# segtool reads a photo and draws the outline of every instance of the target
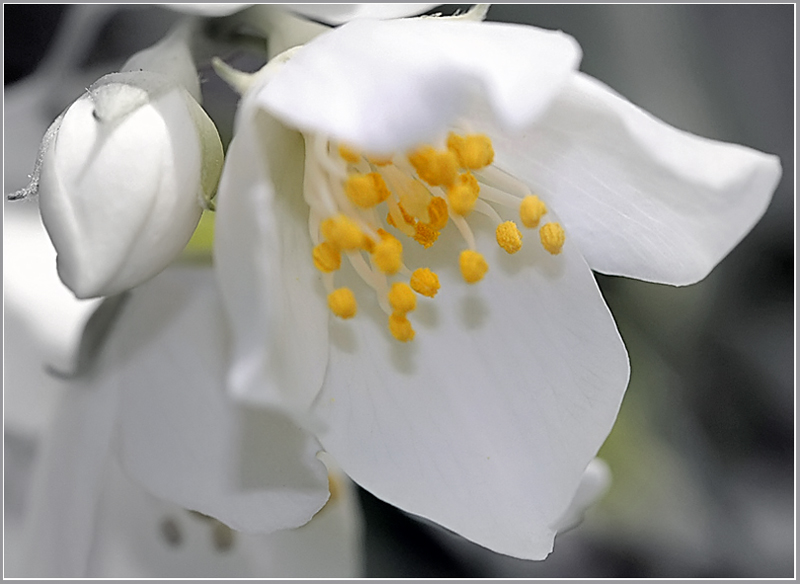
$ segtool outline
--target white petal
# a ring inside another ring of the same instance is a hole
[[[332,491],[331,499],[325,506],[309,523],[296,529],[278,532],[269,536],[268,547],[262,545],[256,549],[271,566],[270,573],[282,577],[326,578],[361,577],[363,548],[361,512],[357,494],[351,482],[337,470],[331,470],[331,482],[337,486]]]
[[[438,6],[438,4],[408,3],[370,3],[368,4],[287,4],[279,5],[293,12],[330,24],[339,24],[358,19],[392,19],[412,16],[420,14]]]
[[[115,386],[96,378],[86,381],[80,380],[67,387],[57,408],[57,415],[44,447],[29,502],[29,516],[26,523],[23,547],[23,569],[25,577],[85,577],[92,543],[95,517],[105,465],[110,456],[114,429],[117,420],[118,392]]]
[[[460,281],[455,265],[458,251],[451,233],[442,234],[431,257],[447,263],[433,266],[443,284],[435,300],[422,299],[410,319],[417,330],[415,339],[406,345],[395,341],[387,332],[386,315],[361,301],[356,319],[331,326],[331,364],[316,409],[330,429],[320,435],[321,442],[354,481],[388,503],[431,520],[493,550],[522,558],[542,559],[550,552],[558,521],[577,489],[583,472],[611,429],[627,384],[628,364],[624,347],[588,267],[569,240],[560,256],[550,256],[533,240],[514,256],[508,256],[493,243],[493,229],[478,236],[478,248],[486,251],[491,270],[474,288]]]
[[[601,459],[595,457],[589,464],[584,472],[579,487],[569,507],[559,520],[556,529],[561,533],[577,526],[583,519],[583,515],[608,489],[611,483],[611,472],[607,464]]]
[[[701,280],[749,231],[764,213],[782,172],[778,158],[736,145],[716,142],[679,131],[650,116],[592,78],[579,74],[535,127],[531,128],[521,140],[512,138],[495,140],[497,162],[525,181],[559,212],[569,236],[576,240],[593,270],[656,282],[684,285]]]
[[[317,442],[278,412],[237,406],[225,392],[227,332],[212,270],[205,268],[173,268],[135,291],[115,329],[108,350],[116,361],[111,380],[120,384],[122,392],[121,425],[121,454],[125,469],[157,496],[212,516],[237,529],[250,532],[267,532],[304,524],[325,502],[327,498],[327,470],[316,458]]]
[[[232,367],[228,379],[229,387],[234,394],[248,401],[276,406],[282,404],[304,409],[320,390],[327,361],[328,310],[316,302],[316,290],[321,287],[311,259],[311,244],[308,228],[308,208],[303,198],[302,187],[304,158],[302,137],[255,107],[246,100],[240,111],[236,134],[229,148],[218,194],[215,234],[215,264],[226,309],[231,320],[233,333]]]
[[[488,103],[489,109],[504,128],[519,128],[533,121],[561,88],[578,64],[581,51],[574,39],[562,33],[516,25],[427,18],[386,21],[355,21],[318,37],[300,50],[259,94],[259,101],[287,124],[305,131],[327,134],[370,151],[391,152],[433,139],[477,103]]]
[[[218,17],[227,16],[251,6],[253,4],[235,3],[170,3],[168,4],[161,4],[162,7],[182,13],[192,14],[209,17]]]
[[[174,504],[154,497],[121,471],[117,464],[111,464],[106,476],[102,501],[99,512],[88,576],[98,578],[265,578],[356,577],[360,575],[360,514],[350,485],[343,482],[339,496],[328,504],[305,526],[266,535],[253,535],[234,531],[212,518],[193,513]]]
[[[55,269],[56,254],[43,227],[35,204],[28,201],[4,203],[3,239],[4,251],[3,273],[4,291],[4,428],[28,434],[39,432],[50,426],[54,411],[56,391],[61,383],[46,371],[47,366],[66,372],[72,369],[82,328],[87,318],[97,304],[96,300],[79,300],[60,282]]]

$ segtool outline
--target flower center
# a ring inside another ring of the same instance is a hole
[[[426,267],[409,268],[403,262],[403,245],[398,235],[414,240],[426,249],[433,247],[442,231],[451,221],[462,236],[465,246],[458,259],[460,270],[465,283],[473,284],[483,279],[490,267],[477,248],[469,218],[472,213],[483,214],[496,222],[496,243],[511,255],[522,248],[522,234],[514,221],[503,221],[494,206],[510,208],[517,212],[524,227],[536,228],[548,211],[544,203],[523,184],[493,165],[494,153],[491,140],[483,134],[459,135],[451,132],[442,148],[426,145],[404,155],[374,157],[316,135],[305,135],[306,155],[304,197],[310,207],[309,228],[313,245],[313,262],[322,273],[330,310],[338,317],[345,319],[355,317],[357,310],[356,296],[350,288],[335,286],[335,273],[341,268],[343,255],[359,276],[376,293],[380,306],[388,316],[388,328],[395,338],[404,342],[412,340],[416,334],[407,315],[416,308],[417,294],[434,298],[440,287],[438,275]],[[553,255],[560,253],[566,235],[558,222],[547,222],[539,230],[541,245]]]

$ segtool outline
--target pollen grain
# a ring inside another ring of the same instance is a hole
[[[547,209],[544,203],[535,195],[528,195],[521,202],[519,210],[521,220],[524,226],[528,228],[533,228],[537,227],[542,217],[547,213]]]
[[[366,237],[356,222],[352,219],[342,214],[323,220],[319,229],[325,238],[339,249],[344,250],[355,250],[364,246]]]
[[[428,268],[419,268],[413,272],[410,281],[410,285],[413,290],[422,295],[427,297],[434,298],[440,289],[440,283],[437,274]]]
[[[401,282],[395,282],[392,286],[388,294],[388,299],[394,313],[403,315],[416,309],[416,295],[409,285]]]
[[[384,231],[381,235],[381,240],[375,244],[372,254],[373,262],[382,273],[390,275],[397,273],[402,268],[402,254],[403,250],[402,243],[395,237]]]
[[[315,267],[319,270],[325,273],[329,273],[338,270],[341,266],[341,253],[334,245],[327,241],[325,241],[314,247],[312,251],[312,255]]]
[[[405,315],[393,313],[394,314],[389,315],[388,322],[389,330],[394,338],[402,342],[408,342],[414,339],[415,335],[415,331],[412,327],[410,322]]]
[[[488,270],[488,264],[479,252],[472,250],[465,250],[461,252],[459,259],[460,270],[465,281],[470,284],[476,283],[482,280]]]
[[[384,201],[390,196],[390,192],[380,174],[376,173],[362,174],[353,173],[349,175],[345,183],[345,192],[349,200],[357,206],[365,209],[373,207]]]
[[[565,234],[564,230],[560,224],[555,222],[551,222],[544,225],[540,230],[540,239],[543,247],[551,254],[556,255],[560,253],[565,241]]]
[[[353,293],[348,287],[342,287],[331,292],[328,296],[328,304],[331,311],[337,316],[343,319],[348,319],[354,317],[357,311],[357,304]]]
[[[483,134],[473,134],[465,136],[460,136],[452,132],[448,137],[447,144],[448,149],[456,155],[459,165],[463,168],[476,170],[491,165],[494,159],[494,152],[492,143],[489,137]]]
[[[498,243],[508,254],[513,254],[519,251],[522,246],[522,235],[517,226],[513,221],[507,221],[500,224],[496,230],[496,238]]]
[[[424,146],[408,155],[408,160],[414,168],[421,179],[431,186],[446,186],[451,184],[455,181],[457,174],[458,162],[455,154],[449,150],[439,151],[430,146]]]

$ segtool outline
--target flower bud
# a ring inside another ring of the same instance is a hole
[[[40,157],[39,195],[42,219],[57,252],[58,275],[79,299],[115,294],[144,282],[164,269],[185,247],[197,225],[205,203],[213,196],[221,171],[223,159],[222,147],[214,124],[183,86],[163,74],[143,71],[109,74],[98,81],[58,119],[44,140]]]

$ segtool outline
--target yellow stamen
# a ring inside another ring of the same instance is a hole
[[[451,184],[456,179],[458,163],[455,154],[449,151],[438,151],[430,146],[425,146],[407,155],[408,159],[417,172],[421,179],[432,186],[446,186]]]
[[[322,272],[329,273],[338,270],[341,265],[341,255],[338,249],[334,245],[329,242],[325,241],[314,247],[312,254],[315,267]]]
[[[513,254],[520,250],[522,246],[522,235],[516,225],[513,221],[506,221],[498,226],[496,230],[496,238],[499,245],[509,254]]]
[[[402,244],[397,238],[382,230],[381,239],[374,247],[372,255],[373,261],[380,271],[386,274],[391,275],[397,273],[402,266],[402,253],[403,249]]]
[[[421,268],[414,271],[410,280],[410,285],[413,290],[422,295],[432,298],[435,296],[440,288],[440,283],[437,274],[433,272],[428,268]]]
[[[340,214],[334,217],[329,218],[323,221],[320,226],[321,233],[325,238],[339,249],[344,250],[353,250],[358,249],[365,245],[366,238],[356,222],[348,217]]]
[[[350,201],[360,208],[371,208],[387,199],[391,195],[382,177],[377,173],[370,173],[368,174],[353,174],[349,175],[345,183],[345,192]]]
[[[447,145],[448,149],[455,154],[461,167],[468,169],[478,169],[483,168],[491,164],[494,158],[494,153],[491,141],[488,136],[481,134],[475,134],[463,137],[452,133],[448,136]]]
[[[447,202],[441,197],[433,197],[428,205],[427,210],[429,219],[428,223],[431,228],[436,231],[441,231],[446,226],[448,219],[448,215]]]
[[[466,282],[471,284],[480,281],[484,276],[488,270],[488,264],[479,252],[471,250],[465,250],[460,253],[459,263],[462,276]]]
[[[439,236],[439,231],[432,229],[430,225],[425,223],[417,223],[415,226],[414,240],[427,249],[433,245]]]
[[[524,226],[528,228],[533,228],[537,227],[542,217],[547,213],[547,209],[544,203],[535,195],[528,195],[521,202],[519,211],[521,220]]]
[[[565,239],[565,231],[559,223],[552,222],[544,225],[540,230],[540,237],[543,247],[551,254],[556,255],[561,252]]]
[[[337,316],[343,319],[348,319],[354,317],[357,311],[357,304],[353,292],[348,288],[344,287],[335,290],[328,295],[328,304],[331,311]]]
[[[388,294],[388,299],[391,307],[394,313],[403,315],[416,309],[416,296],[411,287],[407,284],[398,282],[393,284]]]
[[[347,162],[354,164],[360,161],[360,155],[353,149],[349,147],[342,144],[338,146],[338,150],[339,156]]]
[[[458,261],[464,282],[473,284],[485,278],[489,268],[472,228],[470,213],[478,213],[496,225],[496,242],[509,254],[518,253],[524,240],[516,221],[529,228],[539,228],[542,246],[551,254],[561,253],[565,240],[564,229],[556,222],[547,223],[548,208],[524,184],[493,165],[494,153],[492,142],[485,134],[451,134],[447,138],[446,150],[427,144],[411,152],[370,154],[316,135],[306,135],[306,160],[304,197],[310,207],[309,226],[314,246],[312,256],[315,267],[322,272],[331,312],[342,319],[353,318],[359,309],[351,287],[335,287],[334,278],[346,259],[355,273],[376,293],[379,306],[388,315],[388,326],[393,337],[403,342],[414,340],[415,332],[407,316],[417,305],[417,295],[434,298],[440,290],[439,276],[429,268],[408,269],[400,232],[429,249],[451,223],[464,242]],[[520,220],[505,221],[495,205],[519,212]],[[387,233],[387,224],[398,230]]]
[[[402,314],[393,314],[389,316],[388,323],[389,329],[394,338],[402,342],[407,342],[413,340],[415,332],[406,316]]]
[[[453,212],[459,215],[468,215],[473,209],[478,198],[480,190],[477,180],[471,173],[464,173],[459,176],[457,182],[448,189],[448,201]]]

